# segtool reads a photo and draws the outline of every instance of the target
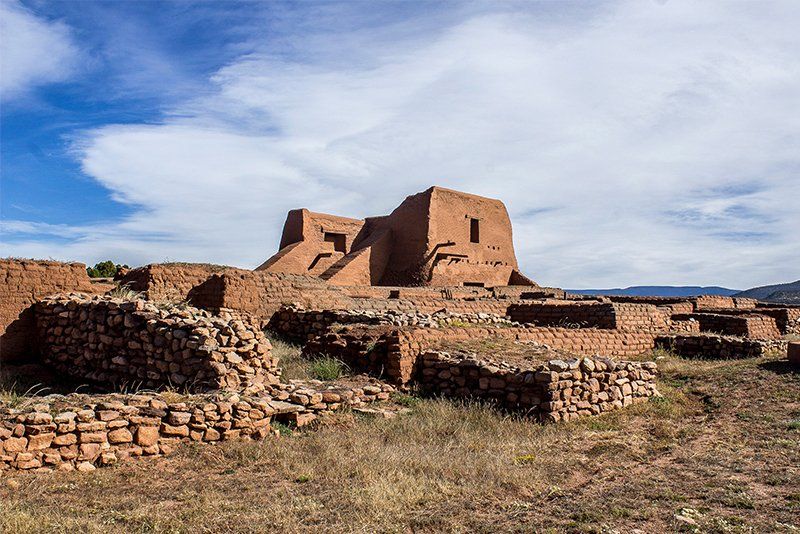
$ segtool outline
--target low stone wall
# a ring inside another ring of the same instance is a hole
[[[679,314],[672,317],[676,320],[682,320],[693,319],[699,323],[701,332],[708,332],[734,336],[740,336],[755,339],[777,339],[781,337],[781,333],[774,318],[766,315],[756,314],[733,315],[709,313],[695,313],[691,314]]]
[[[590,328],[615,329],[626,331],[635,331],[642,330],[663,331],[669,329],[670,311],[648,304],[582,301],[582,302],[552,301],[511,304],[508,309],[508,317],[515,322],[533,324],[539,326],[556,326]]]
[[[655,362],[619,362],[604,358],[589,358],[566,360],[551,360],[525,368],[516,367],[505,363],[478,359],[473,356],[431,350],[421,355],[416,379],[423,390],[432,394],[453,397],[470,397],[493,401],[507,409],[524,412],[546,422],[567,421],[583,416],[594,415],[626,406],[658,394],[655,383],[657,368]]]
[[[93,470],[96,465],[107,465],[130,457],[163,455],[171,452],[181,442],[214,442],[240,438],[262,439],[270,433],[272,416],[297,411],[298,407],[272,399],[221,394],[192,396],[178,402],[164,396],[143,394],[94,396],[71,394],[52,404],[43,402],[21,409],[0,407],[0,470],[9,468],[27,470],[46,468]]]
[[[641,332],[620,332],[615,330],[552,328],[511,328],[467,327],[427,328],[411,327],[403,328],[354,326],[328,332],[309,341],[304,348],[304,353],[311,355],[323,354],[341,359],[355,370],[383,376],[396,383],[404,384],[412,380],[419,355],[428,350],[440,347],[443,343],[474,340],[489,340],[493,339],[526,341],[584,356],[602,355],[620,357],[638,355],[654,349],[655,333]]]
[[[133,387],[158,388],[170,385],[197,391],[229,389],[253,393],[278,380],[277,363],[270,354],[270,343],[257,326],[245,318],[226,313],[222,316],[212,316],[209,312],[189,307],[160,308],[143,300],[129,301],[105,297],[87,297],[83,295],[47,297],[36,305],[36,320],[42,361],[74,378],[113,387],[126,384]]]
[[[93,284],[87,274],[85,265],[80,263],[64,263],[52,261],[32,260],[0,259],[0,362],[20,362],[34,359],[36,353],[35,340],[35,323],[32,305],[40,298],[55,293],[73,291],[79,291],[89,293],[102,293],[108,290],[111,286],[107,284]]]
[[[382,378],[386,378],[395,383],[403,384],[409,380],[399,380],[399,372],[395,370],[389,370],[387,366],[390,362],[387,356],[389,352],[389,346],[396,338],[396,329],[386,326],[372,328],[352,327],[345,328],[339,331],[329,331],[310,340],[303,346],[302,353],[305,358],[311,359],[322,356],[333,357],[343,362],[354,372],[361,372]],[[392,362],[400,358],[394,358]]]
[[[212,443],[235,439],[261,439],[271,433],[271,421],[277,421],[302,427],[314,421],[318,416],[334,412],[344,407],[391,415],[394,411],[366,408],[369,404],[387,400],[395,390],[392,386],[367,377],[350,377],[347,383],[327,383],[311,380],[268,385],[269,395],[247,396],[232,392],[180,395],[173,393],[108,394],[100,395],[70,394],[28,399],[23,407],[12,407],[0,404],[0,471],[7,469],[28,470],[71,469],[90,470],[133,457],[166,455],[185,442]]]
[[[707,334],[683,335],[679,334],[656,337],[656,347],[671,351],[678,355],[689,358],[708,359],[736,359],[760,357],[771,351],[778,350],[785,350],[786,342],[778,341],[767,341],[742,338],[738,337]]]
[[[304,342],[325,333],[336,325],[350,325],[354,324],[373,325],[416,326],[431,328],[447,326],[458,326],[466,324],[512,327],[520,325],[497,315],[481,313],[462,313],[440,312],[431,314],[412,312],[357,310],[307,310],[291,306],[283,306],[272,318],[268,324],[269,329],[282,337],[299,342]]]

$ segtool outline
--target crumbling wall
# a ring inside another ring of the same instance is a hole
[[[190,292],[189,297],[193,305],[208,309],[232,309],[248,313],[267,322],[282,305],[294,303],[306,307],[340,309],[346,306],[350,299],[334,286],[330,286],[317,278],[304,276],[260,271],[249,271],[237,270],[212,275],[204,282],[196,287]]]
[[[246,319],[228,314],[221,317],[190,307],[171,307],[164,309],[142,300],[130,301],[105,297],[91,298],[81,295],[47,297],[36,305],[36,319],[42,361],[71,377],[113,387],[124,385],[155,388],[171,385],[198,391],[221,389],[241,390],[250,393],[263,390],[265,386],[278,381],[277,363],[270,355],[270,343],[257,326]]]
[[[394,328],[385,326],[372,327],[353,326],[329,332],[310,341],[303,350],[313,354],[323,354],[345,360],[354,370],[378,374],[396,383],[404,384],[409,382],[414,375],[419,355],[426,351],[439,348],[448,343],[473,340],[512,340],[534,343],[580,355],[590,356],[597,355],[623,357],[643,354],[653,349],[656,333],[644,332],[623,332],[615,330],[591,329],[575,329],[551,327],[524,328],[470,327],[421,328],[417,327]]]
[[[695,305],[695,311],[701,311],[718,308],[743,309],[751,309],[756,307],[757,300],[748,298],[729,297],[714,295],[705,295],[692,298]]]
[[[501,326],[520,326],[503,317],[485,313],[452,313],[447,311],[430,314],[419,312],[403,312],[392,310],[383,311],[365,310],[307,310],[293,306],[284,306],[274,314],[268,325],[268,329],[286,339],[298,342],[303,342],[325,333],[332,328],[353,324],[372,325],[415,326],[434,328],[448,326],[478,325]]]
[[[266,398],[233,396],[220,394],[185,397],[178,402],[149,394],[92,396],[74,394],[64,397],[60,407],[40,403],[18,410],[0,407],[0,470],[11,469],[31,470],[46,467],[64,470],[93,470],[96,465],[107,465],[131,457],[169,454],[182,442],[201,442],[210,443],[240,438],[262,439],[270,433],[271,418],[282,411],[286,404]]]
[[[642,304],[649,304],[668,309],[673,313],[691,313],[695,311],[695,304],[690,298],[680,297],[653,297],[637,296],[615,295],[602,296],[613,302],[621,303]]]
[[[749,316],[755,314],[768,316],[774,319],[781,334],[796,334],[800,333],[800,308],[783,307],[777,306],[772,307],[760,306],[754,309],[710,309],[705,313],[712,313],[724,315]]]
[[[431,394],[453,397],[469,397],[492,401],[509,410],[520,411],[546,422],[567,421],[583,416],[596,415],[641,401],[658,394],[655,382],[657,368],[655,362],[619,362],[604,358],[590,358],[547,361],[522,368],[491,360],[482,360],[472,356],[431,350],[421,355],[416,379],[423,390]]]
[[[760,357],[774,350],[785,350],[786,343],[781,341],[772,341],[749,339],[731,336],[725,336],[710,334],[696,334],[692,335],[678,334],[672,335],[660,336],[656,338],[656,346],[687,358],[710,359],[736,359]]]
[[[440,288],[386,288],[365,286],[351,287],[333,286],[313,277],[257,271],[244,271],[236,270],[212,275],[189,292],[189,301],[195,306],[212,310],[224,308],[238,310],[254,316],[266,324],[282,306],[292,304],[308,309],[386,311],[431,313],[441,310],[457,313],[486,313],[505,316],[509,305],[516,301],[489,297],[480,298],[476,295],[492,295],[481,288],[481,293],[467,289],[457,291]]]
[[[781,333],[774,318],[769,316],[756,314],[738,315],[728,315],[708,313],[694,313],[692,314],[680,314],[672,317],[676,320],[693,319],[699,323],[700,331],[735,336],[740,336],[755,339],[777,339],[781,337]]]
[[[608,302],[575,302],[552,300],[541,302],[516,303],[509,306],[508,317],[515,322],[534,324],[538,326],[552,326],[587,327],[628,331],[643,330],[667,330],[669,326],[669,313],[666,309],[647,304],[614,303]]]
[[[106,291],[110,286],[93,284],[87,274],[85,265],[80,263],[64,263],[52,261],[32,260],[0,259],[0,361],[8,362],[28,360],[35,355],[35,322],[32,306],[38,299],[51,294],[68,291],[79,291],[89,293],[101,293]]]
[[[151,264],[129,270],[119,281],[120,285],[125,286],[134,291],[142,293],[143,297],[149,300],[181,301],[186,300],[191,289],[205,281],[213,274],[237,269],[227,267],[207,264],[177,263],[165,263],[163,264]]]

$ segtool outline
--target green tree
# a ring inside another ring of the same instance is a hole
[[[87,267],[87,274],[93,278],[109,278],[114,276],[120,268],[128,268],[127,265],[114,264],[111,260],[97,263],[94,267]]]

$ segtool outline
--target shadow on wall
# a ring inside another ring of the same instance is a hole
[[[36,332],[34,309],[30,306],[22,311],[19,315],[17,319],[13,320],[6,328],[4,333],[0,337],[0,365],[8,363],[18,364],[25,363],[32,363],[37,361],[37,351],[35,330]]]

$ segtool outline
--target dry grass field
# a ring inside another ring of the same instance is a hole
[[[797,532],[800,527],[800,374],[776,358],[726,362],[682,360],[668,355],[660,359],[662,398],[596,418],[545,426],[502,414],[486,406],[407,396],[396,400],[412,408],[412,413],[388,420],[343,413],[315,430],[295,432],[261,443],[231,443],[218,447],[186,447],[168,459],[134,461],[84,474],[5,475],[0,492],[0,532],[376,532],[645,532]]]

